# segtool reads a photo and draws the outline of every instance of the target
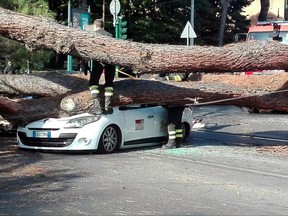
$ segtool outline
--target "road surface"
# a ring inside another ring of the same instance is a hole
[[[0,215],[287,215],[288,209],[288,158],[287,154],[271,151],[263,151],[263,145],[271,147],[270,139],[285,140],[287,125],[285,115],[278,115],[271,117],[263,114],[253,116],[235,107],[200,107],[195,110],[195,114],[203,118],[206,128],[192,131],[184,148],[165,150],[161,150],[159,147],[125,151],[110,155],[88,154],[58,154],[24,151],[15,150],[15,138],[2,139],[1,144],[9,145],[8,149],[1,149],[0,182]],[[264,141],[254,136],[269,137],[268,143],[257,144],[253,142],[258,140]],[[285,148],[285,141],[280,141],[276,146]],[[253,143],[245,143],[244,137],[250,138]]]

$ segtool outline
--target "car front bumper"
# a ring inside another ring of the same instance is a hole
[[[97,134],[101,134],[100,131],[94,131],[74,129],[67,129],[59,131],[49,131],[49,135],[41,137],[35,137],[35,131],[30,130],[26,128],[18,128],[17,133],[17,140],[19,148],[27,149],[48,150],[58,151],[69,150],[97,150],[98,147],[99,137]]]

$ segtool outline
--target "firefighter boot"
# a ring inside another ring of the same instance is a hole
[[[105,108],[104,106],[105,111],[107,114],[111,114],[113,111],[112,107],[111,106],[111,101],[113,94],[113,88],[111,87],[107,87],[106,86],[104,95],[105,97]]]
[[[101,105],[100,103],[100,99],[99,95],[95,95],[95,97],[93,99],[92,113],[95,115],[101,115],[102,113]]]
[[[100,99],[99,95],[93,95],[92,102],[92,103],[91,107],[90,107],[88,112],[93,115],[101,115],[102,113],[101,105],[100,103]]]
[[[99,97],[100,92],[98,86],[99,85],[91,85],[93,86],[89,86],[89,89],[93,100],[95,97]]]
[[[162,148],[163,150],[168,149],[176,148],[176,144],[175,139],[169,139],[167,144],[163,145]]]
[[[91,108],[91,114],[97,115],[101,115],[102,113],[101,107],[100,100],[99,90],[97,85],[94,85],[89,87],[90,89],[93,104]]]
[[[176,148],[176,131],[174,130],[172,131],[168,131],[169,138],[168,143],[162,146],[162,149],[169,149]]]

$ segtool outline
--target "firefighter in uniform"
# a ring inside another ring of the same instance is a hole
[[[167,120],[168,140],[167,144],[163,145],[162,148],[163,149],[168,149],[181,147],[181,145],[183,140],[182,121],[182,115],[185,108],[184,106],[164,106],[162,107],[166,108],[168,115]]]
[[[104,72],[105,77],[104,94],[105,102],[104,109],[107,113],[111,108],[111,101],[114,91],[113,86],[113,82],[115,75],[115,66],[113,65],[108,64],[96,61],[93,61],[92,70],[88,67],[88,62],[85,63],[84,72],[86,75],[88,69],[90,72],[89,88],[93,99],[93,110],[92,112],[97,115],[98,115],[102,114],[102,110],[100,102],[100,96],[99,81],[102,74]],[[112,37],[112,34],[104,30],[103,20],[101,19],[96,19],[93,24],[93,27],[96,34],[99,34],[107,36]]]
[[[182,119],[182,115],[185,108],[185,106],[172,106],[166,105],[168,106],[163,106],[167,111],[168,116],[167,119],[168,140],[168,142],[164,146],[163,144],[162,149],[168,149],[181,147],[183,140]],[[162,80],[171,81],[181,82],[186,80],[187,78],[187,74],[183,73],[180,74],[176,73],[160,73],[159,76]]]
[[[168,141],[164,146],[163,144],[162,149],[168,149],[181,147],[182,142],[183,140],[182,119],[182,115],[185,108],[185,106],[180,106],[167,105],[163,106],[167,111],[168,116],[167,119]],[[179,82],[184,81],[188,78],[188,74],[182,73],[161,73],[159,74],[150,76],[150,79],[155,80],[170,81],[174,81]]]
[[[188,78],[188,74],[186,73],[180,73],[182,74],[176,73],[161,73],[160,72],[159,77],[163,79],[162,80],[170,81],[174,81],[179,82],[186,81]]]

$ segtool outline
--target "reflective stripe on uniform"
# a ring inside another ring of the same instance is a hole
[[[174,75],[174,80],[179,82],[183,81],[182,80],[180,75]]]
[[[170,77],[169,76],[165,76],[166,80],[169,81],[170,79]]]
[[[183,130],[181,129],[177,129],[176,132],[176,137],[178,138],[182,138],[183,136]]]
[[[169,135],[169,139],[172,140],[176,139],[176,136],[174,135]]]
[[[106,92],[105,91],[104,96],[113,96],[113,92]]]
[[[113,91],[113,87],[105,87],[105,91]]]
[[[105,91],[104,96],[113,96],[114,90],[113,92],[113,87],[105,87]]]
[[[91,94],[99,94],[99,90],[97,85],[93,85],[89,87]]]
[[[175,137],[176,134],[176,131],[168,131],[169,139],[176,139],[176,135]]]

